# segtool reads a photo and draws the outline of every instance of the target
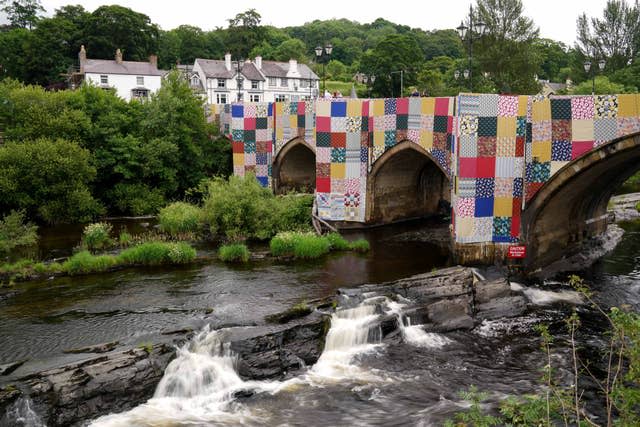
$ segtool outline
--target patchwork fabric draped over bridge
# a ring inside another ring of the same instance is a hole
[[[272,163],[282,148],[293,140],[302,139],[316,154],[316,199],[320,217],[327,220],[365,222],[367,210],[367,187],[373,165],[385,152],[404,141],[419,145],[437,163],[451,184],[452,224],[455,241],[461,243],[511,243],[520,240],[522,211],[540,188],[565,165],[585,153],[613,139],[640,131],[640,94],[557,97],[521,96],[482,94],[462,94],[457,97],[434,98],[346,99],[227,105],[215,112],[222,129],[232,139],[234,174],[241,176],[252,172],[263,186],[272,186]]]

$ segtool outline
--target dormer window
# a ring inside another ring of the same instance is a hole
[[[259,82],[254,80],[252,80],[251,83],[251,89],[258,89],[259,87]]]
[[[200,85],[200,81],[198,76],[197,75],[193,75],[191,79],[191,85],[194,86],[198,86]]]

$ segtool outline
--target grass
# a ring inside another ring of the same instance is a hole
[[[118,264],[117,258],[111,255],[94,255],[85,250],[77,253],[68,259],[67,261],[62,264],[63,271],[70,275],[84,274],[105,271],[113,267]]]
[[[201,229],[202,219],[202,211],[199,207],[183,202],[175,202],[160,210],[158,217],[159,227],[161,231],[175,237],[185,233],[196,233]]]
[[[333,81],[326,81],[326,90],[332,94],[337,91],[338,91],[342,94],[343,98],[348,98],[351,93],[351,89],[354,83],[352,82],[337,81],[331,80]],[[357,93],[361,94],[366,92],[366,86],[361,84],[355,84]]]
[[[117,257],[118,261],[125,264],[138,264],[149,265],[172,264],[184,264],[193,260],[196,255],[196,251],[186,243],[148,242],[123,250]]]
[[[250,257],[250,253],[246,245],[239,243],[224,245],[219,248],[218,254],[221,260],[225,262],[241,262],[246,263]]]
[[[368,241],[361,239],[353,242],[349,242],[337,233],[333,233],[323,236],[319,236],[313,233],[307,232],[284,232],[278,234],[270,240],[270,250],[272,255],[278,257],[292,257],[302,259],[313,259],[321,257],[331,251],[342,251],[349,250],[359,252],[366,252],[370,249]]]
[[[98,223],[93,223],[86,226],[83,231],[82,241],[82,245],[90,251],[105,249],[113,245],[113,241],[110,236],[112,229],[112,224],[100,222]]]

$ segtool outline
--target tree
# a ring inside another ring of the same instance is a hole
[[[295,59],[301,62],[307,62],[307,48],[301,40],[297,39],[288,39],[283,42],[277,47],[273,51],[272,55],[272,59],[278,61],[287,61],[290,59]]]
[[[250,9],[242,13],[238,13],[235,17],[228,20],[229,24],[227,35],[226,45],[229,51],[238,58],[247,58],[252,49],[264,40],[264,29],[260,26],[261,16],[255,9]]]
[[[624,67],[633,56],[640,46],[640,10],[637,2],[630,6],[625,0],[608,0],[604,10],[602,19],[596,18],[589,19],[585,13],[577,19],[577,45],[579,50],[584,56],[592,59],[603,58],[607,60],[607,71],[614,71]]]
[[[40,18],[39,13],[46,12],[38,0],[1,0],[0,4],[2,7],[0,10],[6,13],[11,26],[18,28],[25,28],[32,29],[36,24]]]
[[[532,47],[539,34],[539,30],[531,19],[523,16],[522,0],[478,0],[477,15],[476,19],[482,20],[486,25],[486,33],[474,46],[474,51],[479,61],[480,68],[472,73],[477,79],[485,72],[489,72],[494,83],[501,92],[518,93],[525,94],[538,92],[538,86],[533,77],[539,68],[540,58]]]
[[[117,49],[121,49],[125,59],[135,61],[147,61],[149,55],[157,52],[158,46],[159,28],[151,22],[149,17],[125,7],[114,5],[112,6],[101,6],[92,13],[88,23],[86,32],[87,42],[87,49],[91,58],[112,59]]]

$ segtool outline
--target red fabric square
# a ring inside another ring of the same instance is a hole
[[[459,158],[459,177],[464,178],[476,178],[477,171],[476,158]]]
[[[331,179],[329,178],[323,178],[317,177],[316,180],[316,192],[323,193],[330,193],[331,189]]]
[[[514,198],[513,201],[512,217],[511,224],[511,237],[519,237],[520,235],[521,214],[522,204],[522,198]]]
[[[516,147],[515,156],[518,157],[522,157],[524,156],[525,138],[523,137],[516,137]]]
[[[346,148],[346,133],[342,132],[334,132],[336,133],[331,133],[331,147],[334,148]]]
[[[477,168],[476,172],[477,174],[477,178],[495,178],[495,157],[480,157],[476,159],[477,164]]]
[[[452,116],[448,116],[447,129],[447,133],[452,133],[453,129],[453,122],[454,118]]]
[[[319,132],[331,132],[331,118],[329,117],[317,116],[316,119],[316,131]]]
[[[594,143],[593,141],[572,141],[572,160],[577,158],[593,149]]]
[[[433,134],[433,147],[434,149],[438,149],[442,151],[447,151],[447,133],[435,132]]]
[[[244,130],[255,130],[256,128],[256,118],[244,118]]]
[[[370,103],[369,101],[363,101],[362,104],[362,116],[366,116],[365,117],[369,115],[369,111]]]
[[[396,100],[396,113],[399,114],[408,114],[409,108],[409,99],[407,98],[400,98]]]
[[[236,141],[232,142],[232,152],[235,153],[243,153],[244,151],[244,143],[242,142],[234,142]]]
[[[447,116],[449,111],[449,98],[436,98],[435,101],[435,108],[434,115],[441,116]]]
[[[533,197],[544,184],[545,183],[527,183],[526,188],[526,201],[530,201]]]
[[[305,113],[305,102],[298,102],[297,109],[297,111],[298,115],[304,115]]]

